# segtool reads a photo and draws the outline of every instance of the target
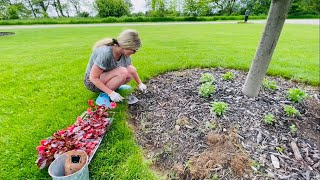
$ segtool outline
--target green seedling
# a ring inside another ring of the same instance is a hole
[[[284,110],[287,116],[292,117],[300,116],[301,115],[299,111],[296,109],[295,108],[295,107],[287,105],[285,105],[284,108]]]
[[[276,150],[280,153],[282,154],[284,152],[284,148],[282,147],[276,147]]]
[[[290,127],[290,132],[293,134],[295,134],[297,130],[297,128],[293,123]]]
[[[289,91],[287,93],[286,97],[291,101],[297,103],[299,103],[308,98],[308,94],[307,93],[303,91],[298,88],[292,88],[294,89],[289,89]]]
[[[201,95],[203,97],[207,98],[212,94],[214,93],[215,89],[214,85],[213,85],[209,82],[202,84],[199,89],[199,95]]]
[[[265,124],[271,125],[275,122],[275,118],[273,114],[269,113],[270,114],[265,115],[263,120]]]
[[[253,167],[257,172],[261,167],[261,166],[259,162],[253,160],[252,162],[251,160],[250,166]]]
[[[271,80],[264,79],[262,85],[264,88],[272,91],[275,91],[278,87],[275,81],[271,81]]]
[[[215,173],[211,176],[211,180],[219,180],[219,177],[217,173]]]
[[[214,78],[212,74],[208,73],[204,73],[204,75],[203,73],[200,79],[200,82],[203,83],[207,83],[208,82],[213,83],[215,79]]]
[[[208,129],[216,129],[217,125],[216,122],[213,122],[207,121],[205,127]]]
[[[222,75],[223,80],[227,80],[226,81],[230,80],[230,81],[235,79],[235,74],[232,73],[232,72],[228,72]]]
[[[219,117],[223,115],[229,108],[229,104],[222,102],[213,102],[212,105],[212,110],[215,114],[215,115]]]

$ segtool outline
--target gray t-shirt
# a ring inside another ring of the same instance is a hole
[[[116,61],[113,57],[112,51],[112,47],[110,46],[102,46],[97,48],[93,51],[86,69],[86,74],[90,74],[93,64],[97,65],[99,67],[105,71],[109,71],[118,67],[126,67],[131,64],[131,58],[123,55],[122,54],[119,61]]]

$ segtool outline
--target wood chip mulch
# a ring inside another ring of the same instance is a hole
[[[152,160],[154,168],[170,179],[204,179],[208,178],[229,179],[320,179],[320,99],[319,92],[316,88],[282,79],[278,77],[265,77],[277,82],[278,88],[275,92],[261,88],[259,96],[254,98],[249,98],[241,92],[247,73],[242,71],[217,68],[214,69],[191,69],[172,72],[160,75],[147,82],[148,92],[143,95],[136,91],[135,96],[140,100],[138,104],[129,106],[131,117],[130,123],[134,129],[137,142],[145,150],[147,158]],[[197,93],[201,84],[199,80],[203,73],[211,73],[215,78],[215,93],[208,98],[203,98]],[[301,103],[294,103],[286,99],[286,92],[291,88],[301,88],[309,94],[310,98]],[[221,117],[216,117],[212,111],[211,103],[215,101],[221,101],[229,104],[229,110]],[[284,105],[291,105],[300,111],[301,116],[293,118],[287,116],[283,109]],[[266,125],[263,121],[264,116],[271,112],[275,117],[276,121],[274,125]],[[236,75],[235,80],[231,81],[222,80],[221,75],[230,71]],[[292,133],[288,127],[293,124],[297,127],[297,133]]]
[[[0,36],[5,36],[14,35],[16,33],[12,32],[0,32]]]

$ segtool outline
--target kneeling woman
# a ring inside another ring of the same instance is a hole
[[[123,97],[119,93],[115,92],[115,90],[132,79],[134,79],[138,85],[139,89],[144,92],[146,91],[146,87],[141,81],[135,67],[131,64],[131,55],[136,53],[141,46],[141,42],[138,33],[134,30],[126,30],[119,34],[118,39],[108,38],[97,41],[93,48],[93,52],[91,56],[88,64],[86,70],[84,83],[87,88],[88,89],[93,92],[101,92],[105,93],[110,97],[111,101],[119,102],[123,100]]]

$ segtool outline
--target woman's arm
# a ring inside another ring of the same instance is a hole
[[[138,85],[142,83],[142,82],[137,72],[136,71],[132,73],[132,75],[134,79]]]
[[[131,75],[134,79],[138,85],[139,89],[143,92],[146,92],[147,87],[145,87],[147,86],[143,84],[138,74],[136,69],[133,65],[130,65],[129,64],[128,69],[131,74]]]

